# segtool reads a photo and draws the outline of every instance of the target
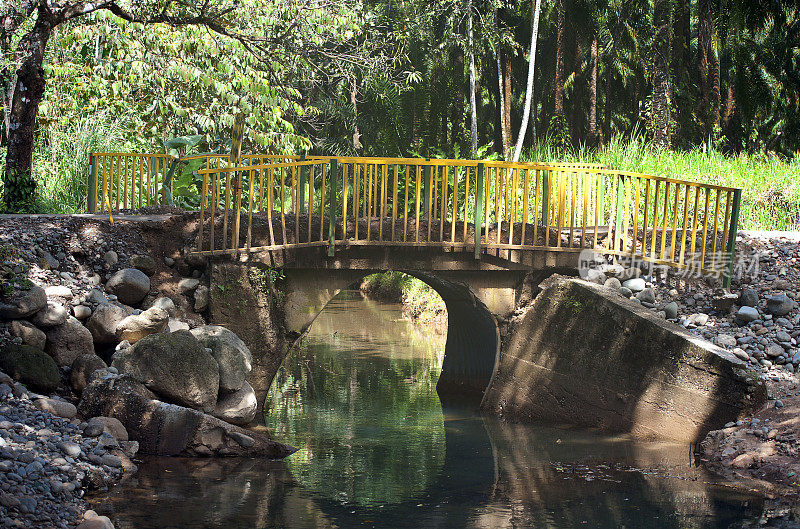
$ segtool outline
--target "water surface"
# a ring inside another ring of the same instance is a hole
[[[175,458],[150,458],[141,463],[139,473],[98,502],[119,529],[135,528],[400,527],[416,528],[589,527],[745,527],[756,521],[765,509],[765,500],[757,495],[739,493],[720,484],[694,464],[687,445],[636,443],[629,439],[537,425],[510,424],[494,417],[483,417],[468,407],[442,407],[435,390],[444,348],[444,337],[418,328],[404,320],[399,306],[362,300],[357,292],[346,292],[335,298],[316,320],[302,346],[287,358],[270,391],[266,423],[276,439],[300,448],[284,462],[256,460],[194,460]]]

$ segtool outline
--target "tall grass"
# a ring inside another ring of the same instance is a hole
[[[130,150],[132,146],[125,140],[125,125],[127,121],[125,116],[110,117],[104,114],[86,116],[74,119],[65,118],[40,126],[36,140],[33,164],[33,175],[37,185],[35,204],[36,211],[43,213],[86,213],[88,182],[89,154],[93,152],[105,152]],[[0,149],[0,168],[5,166],[5,149]]]
[[[743,188],[742,209],[740,216],[740,229],[761,230],[800,230],[800,159],[788,161],[778,156],[769,154],[750,154],[726,155],[709,147],[688,151],[677,150],[657,152],[640,136],[624,138],[618,136],[611,139],[604,147],[594,150],[584,147],[558,152],[547,138],[526,154],[525,160],[549,162],[557,161],[569,162],[599,163],[610,168],[689,180],[731,187]]]

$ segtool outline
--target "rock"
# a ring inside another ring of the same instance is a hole
[[[737,343],[736,338],[733,336],[724,334],[720,334],[715,338],[715,343],[721,347],[727,348],[731,348],[736,347]]]
[[[131,315],[127,317],[118,324],[116,328],[116,335],[119,340],[126,340],[132,344],[149,335],[161,332],[167,327],[169,316],[166,310],[156,307],[152,307],[136,315]]]
[[[744,325],[748,323],[759,319],[760,317],[758,310],[753,307],[749,306],[740,307],[735,316],[736,323],[740,325]]]
[[[633,292],[628,288],[624,286],[623,286],[619,288],[619,294],[626,298],[630,298],[633,294]]]
[[[156,269],[156,265],[155,261],[151,256],[142,254],[140,255],[134,255],[130,260],[130,265],[146,274],[147,276],[151,276],[155,274]]]
[[[173,333],[160,333],[147,336],[126,350],[117,352],[111,366],[123,373],[128,374],[162,397],[182,405],[205,411],[213,411],[216,404],[220,378],[220,368],[216,360],[189,331],[178,331]]]
[[[787,332],[783,331],[778,331],[776,334],[776,339],[779,343],[780,342],[790,343],[791,339],[791,337]]]
[[[92,418],[87,422],[91,425],[97,425],[101,427],[103,432],[110,434],[119,442],[125,442],[129,440],[129,435],[123,424],[117,419],[113,417],[96,416]]]
[[[32,346],[43,351],[46,341],[46,337],[45,333],[32,324],[24,320],[12,320],[10,327],[11,336],[21,338],[23,344]]]
[[[150,391],[129,376],[123,375],[115,378],[93,381],[85,390],[79,405],[80,414],[85,417],[107,416],[117,418],[125,427],[131,439],[138,441],[140,452],[145,454],[194,456],[201,455],[215,455],[262,456],[282,458],[294,452],[294,448],[273,441],[261,433],[242,429],[212,416],[193,409],[166,403],[156,399]],[[139,342],[136,346],[159,335],[154,335]],[[244,437],[252,439],[252,446],[242,446],[249,443]]]
[[[621,286],[621,283],[619,279],[615,277],[610,277],[604,282],[604,286],[615,291],[618,291]]]
[[[746,289],[741,291],[738,302],[740,306],[755,307],[758,305],[759,298],[758,294],[755,290],[751,289]]]
[[[640,292],[644,290],[646,286],[644,279],[638,277],[634,277],[623,282],[621,286],[628,288],[631,292],[636,293]]]
[[[39,349],[26,345],[8,345],[0,349],[0,368],[15,380],[21,382],[34,391],[45,393],[51,393],[57,388],[60,382],[60,375],[55,360]]]
[[[245,425],[251,423],[256,416],[257,408],[257,400],[255,392],[248,382],[244,382],[242,388],[235,392],[220,397],[214,410],[211,415],[230,423],[240,425]]]
[[[645,288],[637,293],[635,297],[644,303],[655,303],[655,294],[652,288]]]
[[[150,290],[150,280],[148,276],[140,270],[133,268],[127,268],[118,271],[109,279],[105,286],[106,291],[117,296],[120,302],[129,305],[134,305],[140,302],[147,295]]]
[[[77,527],[77,529],[115,529],[113,524],[109,518],[105,516],[99,516],[93,511],[88,511],[83,520]],[[91,516],[87,515],[92,512]]]
[[[737,347],[732,350],[732,352],[735,356],[744,361],[748,361],[749,360],[749,356],[746,351],[742,349]]]
[[[194,305],[194,310],[199,313],[204,311],[207,309],[209,301],[209,289],[205,285],[201,285],[196,288],[194,295],[195,300]]]
[[[166,266],[171,267],[175,265],[175,259],[172,258],[168,256],[165,256],[164,258],[164,262]]]
[[[170,317],[175,317],[177,310],[176,306],[174,302],[171,298],[162,296],[154,299],[148,303],[143,306],[144,309],[148,309],[154,307],[166,310]]]
[[[45,288],[45,292],[48,297],[57,297],[67,299],[73,299],[73,294],[72,289],[66,286],[60,285],[53,285]]]
[[[90,381],[91,374],[98,369],[104,369],[108,367],[102,358],[94,354],[85,354],[77,357],[73,362],[71,366],[70,379],[71,386],[76,392],[80,394]]]
[[[85,305],[78,305],[73,307],[73,316],[77,319],[81,321],[88,319],[92,313],[91,309]]]
[[[789,298],[784,294],[773,296],[767,299],[766,310],[770,313],[776,316],[784,316],[790,312],[796,307],[797,303],[793,300]]]
[[[693,325],[699,327],[705,326],[708,321],[709,317],[706,313],[696,313],[689,316],[686,320],[687,324]]]
[[[178,287],[180,291],[185,294],[190,292],[197,288],[199,284],[199,280],[194,278],[184,278],[179,281]]]
[[[223,327],[215,325],[206,325],[190,330],[191,334],[196,337],[203,346],[211,349],[211,353],[219,365],[219,386],[221,392],[233,392],[238,390],[243,386],[246,377],[252,369],[252,355],[249,349],[235,333]]]
[[[98,307],[92,314],[86,323],[86,327],[90,332],[95,343],[102,344],[107,344],[118,343],[119,340],[117,332],[118,325],[132,313],[128,308],[116,303],[107,303]]]
[[[36,326],[43,329],[52,327],[63,324],[66,320],[68,316],[66,309],[61,304],[53,302],[48,302],[45,307],[33,316],[32,321]]]
[[[57,270],[60,266],[60,262],[47,251],[40,251],[40,258],[38,262],[41,268],[48,270]]]
[[[735,294],[729,293],[725,293],[713,297],[712,301],[712,305],[714,309],[720,312],[726,312],[730,311],[733,306],[738,300],[739,296]]]
[[[105,262],[109,267],[113,267],[117,265],[119,261],[118,254],[114,250],[110,250],[104,253],[103,258]]]
[[[0,300],[0,319],[18,319],[25,318],[34,314],[44,308],[47,304],[47,297],[44,290],[40,287],[36,285],[32,285],[29,289],[24,289],[14,292],[10,297]]]
[[[34,406],[43,411],[45,411],[59,417],[70,419],[74,418],[77,414],[77,408],[72,404],[62,400],[50,398],[39,398],[34,401]]]
[[[86,298],[87,302],[98,305],[100,305],[108,303],[108,300],[101,290],[95,286],[89,293]]]
[[[779,345],[772,343],[766,346],[765,353],[769,358],[775,358],[779,357],[784,354],[784,348]]]
[[[679,308],[677,303],[673,301],[665,304],[661,307],[661,310],[664,311],[666,319],[676,319],[678,314],[678,310]]]
[[[607,278],[605,274],[601,271],[593,268],[591,268],[582,273],[582,278],[588,281],[598,284],[603,285]]]
[[[178,330],[189,330],[190,328],[188,323],[172,318],[170,318],[168,322],[168,328],[169,332],[174,332]]]
[[[75,443],[71,442],[63,442],[59,443],[58,447],[66,456],[70,457],[75,458],[79,457],[81,453],[81,449],[79,445]]]

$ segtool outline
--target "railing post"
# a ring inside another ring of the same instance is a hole
[[[476,260],[480,260],[481,252],[481,238],[482,224],[484,212],[485,180],[485,167],[483,163],[479,163],[477,167],[476,182],[476,188],[475,217],[474,221],[475,233],[474,256]],[[464,200],[468,200],[467,196]]]
[[[97,166],[94,154],[90,154],[89,163],[88,189],[87,194],[87,208],[89,213],[96,213],[96,200],[97,178]]]
[[[424,170],[424,174],[422,182],[423,186],[422,190],[423,196],[423,215],[429,211],[429,192],[431,184],[431,175],[432,173],[430,165],[426,165]],[[426,158],[426,161],[430,161],[430,158]]]
[[[547,230],[549,223],[549,211],[550,207],[549,200],[550,185],[549,181],[550,171],[545,169],[542,173],[542,202],[541,225]]]
[[[338,161],[336,158],[332,158],[330,163],[331,163],[329,180],[330,184],[329,199],[329,237],[328,256],[333,257],[335,253],[335,234],[336,224],[337,202],[337,184],[339,172]],[[346,225],[342,228],[346,231]]]
[[[615,228],[614,249],[616,250],[618,242],[620,245],[620,250],[622,250],[621,242],[623,237],[628,235],[626,234],[621,234],[620,231],[623,219],[624,203],[623,195],[625,184],[625,177],[622,175],[618,175],[617,192],[615,210]]]
[[[305,178],[307,167],[305,166],[300,166],[298,172],[299,181],[297,182],[298,188],[298,202],[297,206],[299,211],[301,212],[305,211]],[[301,162],[306,161],[306,157],[305,153],[302,153],[300,159]],[[310,218],[309,221],[310,224]]]
[[[740,212],[742,190],[737,188],[734,192],[729,232],[729,236],[726,249],[727,256],[729,260],[727,273],[724,278],[723,285],[726,289],[730,287],[732,277],[735,264],[735,245],[738,232],[738,223]]]

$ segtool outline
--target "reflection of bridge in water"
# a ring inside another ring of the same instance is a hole
[[[101,504],[113,510],[115,525],[121,529],[148,527],[180,527],[186,529],[244,527],[306,528],[311,527],[472,527],[476,528],[531,527],[735,527],[759,518],[766,507],[764,499],[718,486],[700,469],[691,466],[684,445],[643,445],[571,431],[510,424],[497,419],[445,412],[445,463],[428,489],[402,503],[364,508],[325,499],[324,491],[307,490],[299,486],[284,462],[234,459],[200,460],[161,458],[143,464],[135,478],[115,488]],[[153,502],[154,495],[171,501]],[[642,467],[646,472],[629,470]]]

